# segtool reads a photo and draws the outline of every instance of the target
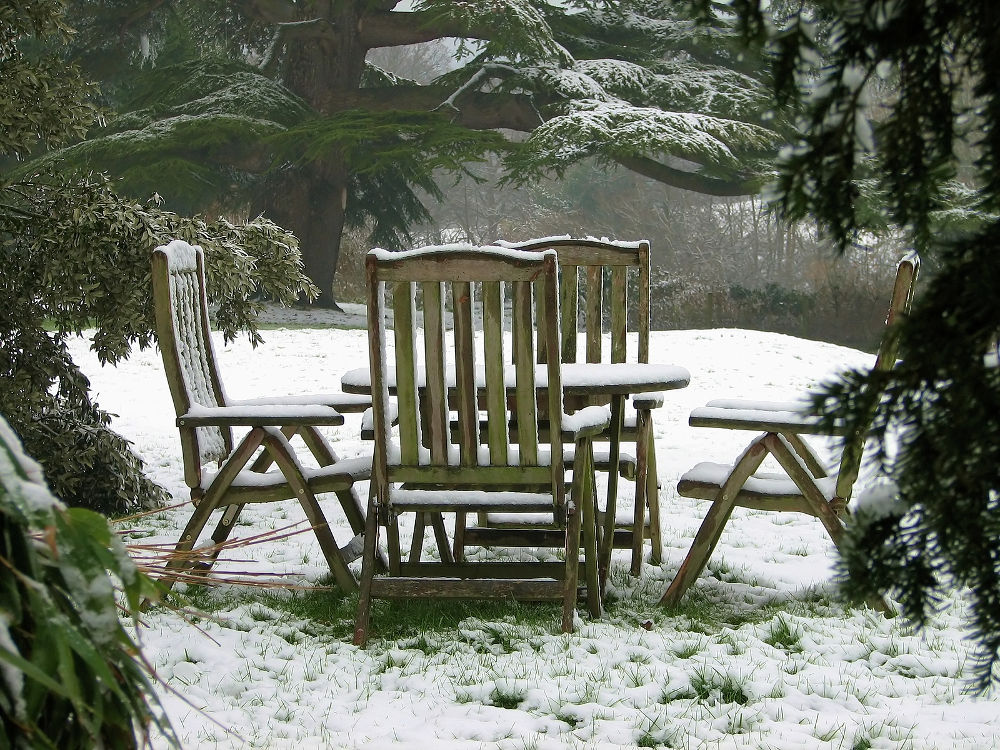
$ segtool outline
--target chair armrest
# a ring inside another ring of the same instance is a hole
[[[279,406],[288,405],[298,406],[309,405],[318,405],[331,407],[343,414],[352,413],[360,413],[371,406],[371,397],[363,395],[340,393],[328,393],[324,394],[309,394],[274,397],[264,397],[241,400],[229,400],[229,406],[258,406],[275,405]]]
[[[332,407],[314,404],[300,405],[248,405],[217,407],[206,407],[195,405],[185,414],[177,417],[176,422],[178,427],[222,426],[279,427],[294,425],[311,426],[335,426],[344,424],[344,416]]]
[[[836,426],[831,430],[821,425],[819,417],[804,410],[809,406],[803,402],[759,402],[747,400],[718,400],[693,410],[689,417],[689,425],[697,427],[710,427],[771,432],[786,432],[800,434],[841,435],[845,432]]]
[[[632,406],[637,410],[650,410],[662,407],[664,403],[665,397],[663,392],[650,392],[646,393],[637,393],[631,396]]]
[[[361,440],[371,441],[375,439],[374,418],[374,413],[372,408],[367,408],[362,415],[361,428]],[[388,415],[390,420],[390,425],[395,427],[398,423],[398,408],[395,402],[390,402],[387,406]]]
[[[591,437],[601,434],[609,427],[611,419],[610,408],[602,406],[589,406],[571,414],[562,414],[562,429],[561,434],[564,441],[575,440],[585,437]]]

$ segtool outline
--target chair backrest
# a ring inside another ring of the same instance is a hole
[[[555,237],[530,240],[519,243],[502,243],[507,247],[533,251],[551,248],[557,251],[560,269],[561,321],[561,360],[566,363],[577,362],[578,334],[582,328],[585,343],[584,354],[586,362],[602,362],[605,355],[602,351],[602,336],[606,320],[612,341],[607,360],[614,363],[627,361],[648,362],[650,317],[650,266],[648,241],[629,242]],[[627,343],[630,326],[639,338],[634,353],[629,353]],[[635,293],[629,294],[630,274],[633,278]],[[580,314],[580,298],[584,301],[582,320]]]
[[[898,326],[901,320],[909,311],[921,262],[916,252],[910,252],[899,261],[885,323],[885,328],[877,353],[874,369],[880,371],[890,370],[895,364],[898,347]],[[836,495],[841,498],[849,499],[853,485],[859,474],[862,460],[865,438],[864,430],[856,434],[845,437],[844,448],[839,468]]]
[[[549,414],[548,449],[539,444],[535,372],[536,337],[551,348],[559,346],[557,261],[555,251],[529,252],[487,246],[451,245],[396,252],[374,249],[366,257],[370,352],[375,434],[374,481],[388,503],[388,483],[405,482],[410,486],[441,485],[453,488],[484,486],[495,488],[551,487],[558,512],[563,500],[564,481],[561,439],[561,364],[555,359],[544,366],[548,387],[543,404]],[[394,371],[399,445],[393,445],[390,434],[389,383]],[[394,331],[394,369],[390,369],[386,323],[391,311]],[[446,307],[452,312],[453,355],[448,357]],[[519,425],[517,446],[510,443],[507,426],[513,416]],[[533,332],[533,296],[546,321]],[[450,443],[450,412],[457,413],[457,446]],[[417,327],[417,296],[422,297],[423,327]],[[480,408],[486,412],[486,430],[480,431]]]
[[[205,281],[203,248],[176,239],[167,245],[158,247],[152,252],[152,281],[157,337],[172,398],[177,416],[187,413],[193,405],[225,406],[226,399],[219,376],[210,331]],[[224,460],[230,453],[233,445],[231,430],[214,427],[182,428],[180,430],[186,481],[191,488],[201,483],[201,463]]]

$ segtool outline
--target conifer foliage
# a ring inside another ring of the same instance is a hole
[[[0,5],[0,345],[0,410],[33,456],[43,464],[51,489],[66,503],[118,514],[164,500],[163,491],[147,480],[126,441],[109,429],[110,416],[90,399],[88,381],[71,360],[66,345],[66,336],[94,326],[94,347],[102,361],[112,363],[127,355],[132,345],[150,346],[154,327],[149,276],[149,254],[156,245],[178,236],[206,247],[211,289],[218,303],[218,324],[231,337],[244,327],[256,342],[254,297],[262,294],[286,302],[315,291],[304,276],[294,238],[268,221],[258,219],[242,224],[179,217],[158,207],[157,200],[135,201],[118,196],[105,178],[97,175],[75,176],[53,161],[40,170],[20,168],[15,160],[79,138],[93,123],[99,111],[85,100],[92,91],[77,68],[44,51],[45,44],[65,43],[71,32],[62,14],[64,3],[49,0]]]
[[[772,45],[778,95],[804,106],[798,141],[786,152],[778,190],[784,210],[793,217],[815,215],[843,248],[871,223],[857,196],[866,191],[879,195],[882,219],[894,222],[931,263],[933,273],[923,279],[913,311],[899,332],[901,362],[890,374],[848,372],[823,402],[828,416],[864,426],[873,413],[879,459],[898,487],[894,503],[862,504],[843,563],[850,589],[861,598],[875,591],[893,591],[910,619],[923,624],[953,589],[969,587],[972,625],[982,658],[975,672],[975,686],[983,690],[996,678],[1000,647],[1000,372],[996,359],[1000,312],[996,297],[1000,282],[1000,48],[1000,6],[993,0],[829,0],[815,13],[794,12],[770,22],[764,1],[732,0],[746,32]],[[961,222],[951,222],[948,202],[958,192],[973,197]],[[887,84],[888,95],[875,102],[869,97],[875,83]],[[829,23],[821,36],[817,22],[825,16]]]
[[[103,82],[102,93],[121,116],[63,157],[113,171],[135,195],[157,190],[171,206],[203,207],[210,200],[260,210],[298,236],[307,270],[328,305],[344,225],[371,227],[373,243],[399,247],[408,240],[408,229],[427,215],[421,195],[439,196],[436,177],[494,153],[505,159],[512,180],[526,180],[541,172],[559,172],[580,159],[597,158],[683,188],[716,195],[755,193],[775,144],[774,122],[761,118],[769,102],[757,56],[743,49],[727,15],[715,16],[711,30],[694,25],[683,3],[638,1],[452,0],[340,0],[333,2],[190,0],[101,3],[78,0],[69,4],[83,34],[74,54]],[[454,68],[430,82],[418,83],[365,62],[368,51],[444,39],[456,40]]]

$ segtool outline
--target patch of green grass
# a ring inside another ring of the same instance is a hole
[[[516,690],[506,687],[496,686],[490,695],[490,704],[496,707],[506,709],[516,709],[526,698],[526,694],[522,691]]]
[[[723,673],[706,666],[695,670],[690,680],[692,689],[699,701],[706,702],[734,703],[745,706],[750,700],[750,696],[744,690],[741,678],[729,673]]]
[[[705,646],[705,642],[699,639],[698,641],[692,641],[673,649],[671,653],[678,659],[687,659],[701,652]]]
[[[645,732],[636,740],[636,746],[642,748],[657,748],[660,744],[654,736],[650,732]]]
[[[791,653],[803,651],[801,645],[802,631],[791,622],[785,614],[779,614],[772,624],[769,632],[763,641],[776,648]]]

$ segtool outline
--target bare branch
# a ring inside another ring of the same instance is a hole
[[[457,37],[469,39],[490,39],[493,32],[488,24],[476,25],[468,25],[451,20],[429,11],[419,11],[403,12],[395,11],[368,15],[359,22],[360,40],[363,46],[368,49],[412,44],[436,40],[446,37]]]
[[[277,64],[280,51],[289,39],[314,39],[331,38],[334,27],[332,22],[324,18],[315,18],[309,20],[286,22],[276,24],[272,38],[261,62],[258,67],[267,75],[272,75]]]
[[[446,108],[457,111],[455,101],[465,93],[474,90],[477,85],[491,76],[497,73],[517,73],[518,71],[511,66],[499,64],[490,64],[480,69],[464,84],[457,89],[439,105],[433,109],[438,110]]]

